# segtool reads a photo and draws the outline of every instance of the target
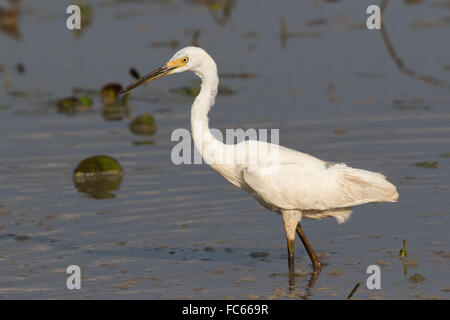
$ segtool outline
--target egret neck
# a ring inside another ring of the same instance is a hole
[[[215,63],[212,59],[201,65],[198,69],[193,72],[201,79],[201,89],[191,108],[191,132],[195,147],[202,156],[206,163],[213,165],[213,164],[222,164],[225,150],[225,145],[214,137],[210,131],[209,124],[208,113],[214,103],[218,90],[218,86],[219,80],[217,72],[217,68]]]

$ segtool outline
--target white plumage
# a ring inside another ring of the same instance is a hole
[[[335,164],[326,162],[304,153],[262,141],[251,140],[232,145],[223,144],[210,133],[207,116],[216,96],[219,83],[216,64],[213,60],[203,49],[195,47],[186,47],[178,52],[162,67],[127,87],[124,91],[128,91],[144,83],[168,74],[191,70],[202,79],[201,89],[191,108],[191,131],[195,146],[208,164],[232,184],[248,192],[266,208],[282,214],[288,245],[290,271],[293,271],[293,244],[297,230],[312,260],[315,270],[320,270],[320,264],[302,231],[299,223],[302,218],[320,219],[333,216],[341,224],[349,218],[353,206],[374,202],[395,202],[398,198],[396,187],[388,181],[382,174],[349,167],[344,164]],[[233,155],[230,162],[228,155]]]

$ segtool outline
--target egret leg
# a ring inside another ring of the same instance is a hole
[[[315,273],[319,273],[320,272],[322,267],[314,251],[306,238],[305,234],[300,224],[301,223],[298,223],[296,229],[297,233],[299,236],[311,260],[313,265],[313,269]]]
[[[295,231],[298,224],[301,218],[301,212],[293,210],[287,210],[282,212],[282,217],[285,231],[286,235],[288,252],[288,262],[289,270],[291,273],[295,272],[294,263],[294,251]]]
[[[289,272],[293,272],[295,271],[294,260],[294,240],[287,239],[288,257],[288,262]]]

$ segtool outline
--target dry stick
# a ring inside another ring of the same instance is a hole
[[[360,283],[358,282],[350,293],[347,297],[347,299],[350,299],[356,291],[360,285]]]
[[[446,81],[433,77],[418,73],[406,67],[403,62],[400,58],[396,53],[390,40],[385,27],[384,22],[384,17],[385,13],[389,0],[383,0],[381,4],[381,32],[382,38],[388,50],[391,57],[397,65],[399,69],[408,75],[416,78],[428,83],[439,86],[450,88],[450,84]]]

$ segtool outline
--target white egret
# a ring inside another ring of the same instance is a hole
[[[287,241],[289,270],[294,272],[294,248],[295,232],[299,235],[311,260],[316,273],[320,272],[321,266],[300,225],[301,218],[320,219],[333,216],[341,224],[349,218],[353,206],[374,202],[396,202],[398,194],[395,186],[387,181],[382,174],[349,167],[344,164],[336,164],[324,161],[304,153],[265,142],[254,140],[246,140],[236,144],[225,144],[217,140],[210,131],[207,116],[217,94],[219,81],[216,63],[203,49],[196,47],[186,47],[177,52],[166,64],[126,87],[121,93],[127,92],[143,84],[166,75],[192,70],[202,80],[201,89],[191,108],[191,131],[194,144],[206,162],[221,175],[234,185],[248,192],[267,209],[281,214]],[[223,161],[223,155],[231,153],[241,160]]]

